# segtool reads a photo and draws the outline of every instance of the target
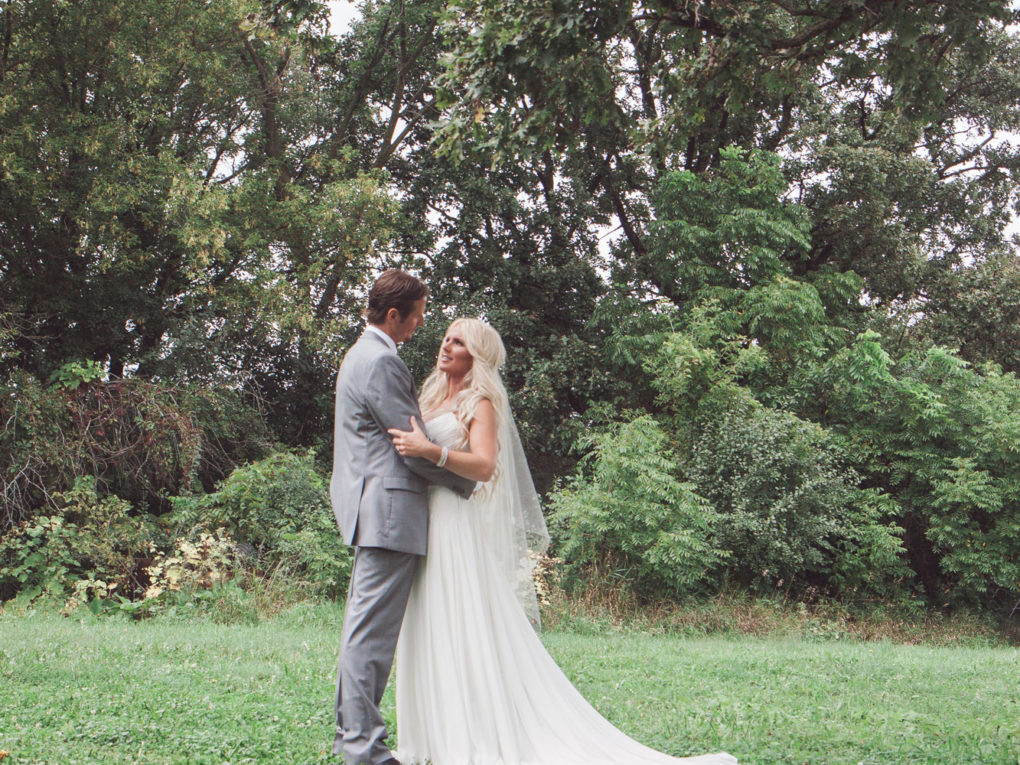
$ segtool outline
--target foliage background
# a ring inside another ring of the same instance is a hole
[[[364,290],[381,268],[395,264],[420,272],[433,290],[428,324],[403,351],[418,380],[428,371],[446,321],[456,315],[484,315],[500,330],[511,353],[505,377],[570,580],[578,587],[608,575],[645,599],[678,599],[726,588],[1002,611],[1020,590],[1020,392],[1017,381],[1020,283],[1016,240],[1020,62],[1016,9],[1004,1],[753,0],[737,3],[366,0],[349,29],[330,35],[327,4],[306,0],[83,0],[9,0],[0,7],[0,583],[4,599],[54,592],[131,610],[187,542],[220,539],[191,569],[193,586],[212,579],[251,589],[277,575],[333,597],[342,593],[346,559],[335,541],[322,488],[331,450],[332,378],[342,353],[360,332]],[[103,551],[81,543],[86,533],[106,539]]]

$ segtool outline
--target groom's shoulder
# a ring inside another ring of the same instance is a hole
[[[369,333],[361,337],[346,353],[341,366],[341,371],[346,370],[363,374],[402,374],[407,372],[407,367],[397,354],[382,341],[374,337]]]
[[[344,356],[342,363],[365,361],[371,360],[377,356],[389,351],[385,344],[373,337],[368,332],[361,335],[347,351]]]
[[[374,378],[385,378],[392,379],[397,378],[410,377],[410,371],[398,354],[387,348],[380,352],[371,356],[368,365],[369,374]]]

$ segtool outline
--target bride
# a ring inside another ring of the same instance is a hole
[[[477,319],[458,319],[451,324],[441,345],[436,368],[424,384],[420,399],[427,435],[411,420],[412,431],[389,430],[399,453],[424,458],[465,477],[484,482],[468,501],[437,485],[430,488],[428,553],[414,581],[397,648],[396,691],[399,760],[406,765],[718,765],[737,762],[731,755],[719,754],[680,759],[661,754],[627,737],[599,715],[577,691],[548,654],[535,631],[538,611],[531,574],[535,558],[544,551],[549,539],[499,372],[506,356],[503,344],[495,329]]]

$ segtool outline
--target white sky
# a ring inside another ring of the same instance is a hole
[[[351,0],[327,0],[327,4],[330,8],[331,14],[330,33],[337,36],[347,29],[351,22],[361,14],[355,2]]]

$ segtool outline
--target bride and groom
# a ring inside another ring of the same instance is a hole
[[[557,667],[536,634],[537,606],[531,574],[535,556],[548,545],[548,536],[500,375],[506,352],[497,331],[477,319],[457,319],[447,330],[433,371],[417,399],[411,374],[397,354],[397,346],[423,325],[428,288],[417,278],[396,269],[384,272],[369,291],[366,331],[346,354],[337,377],[334,465],[329,494],[345,542],[356,547],[342,631],[336,695],[336,737],[333,751],[350,764],[395,765],[719,765],[737,762],[727,753],[680,759],[656,752],[627,737],[597,713]],[[396,653],[397,754],[386,747],[387,728],[378,709]]]

